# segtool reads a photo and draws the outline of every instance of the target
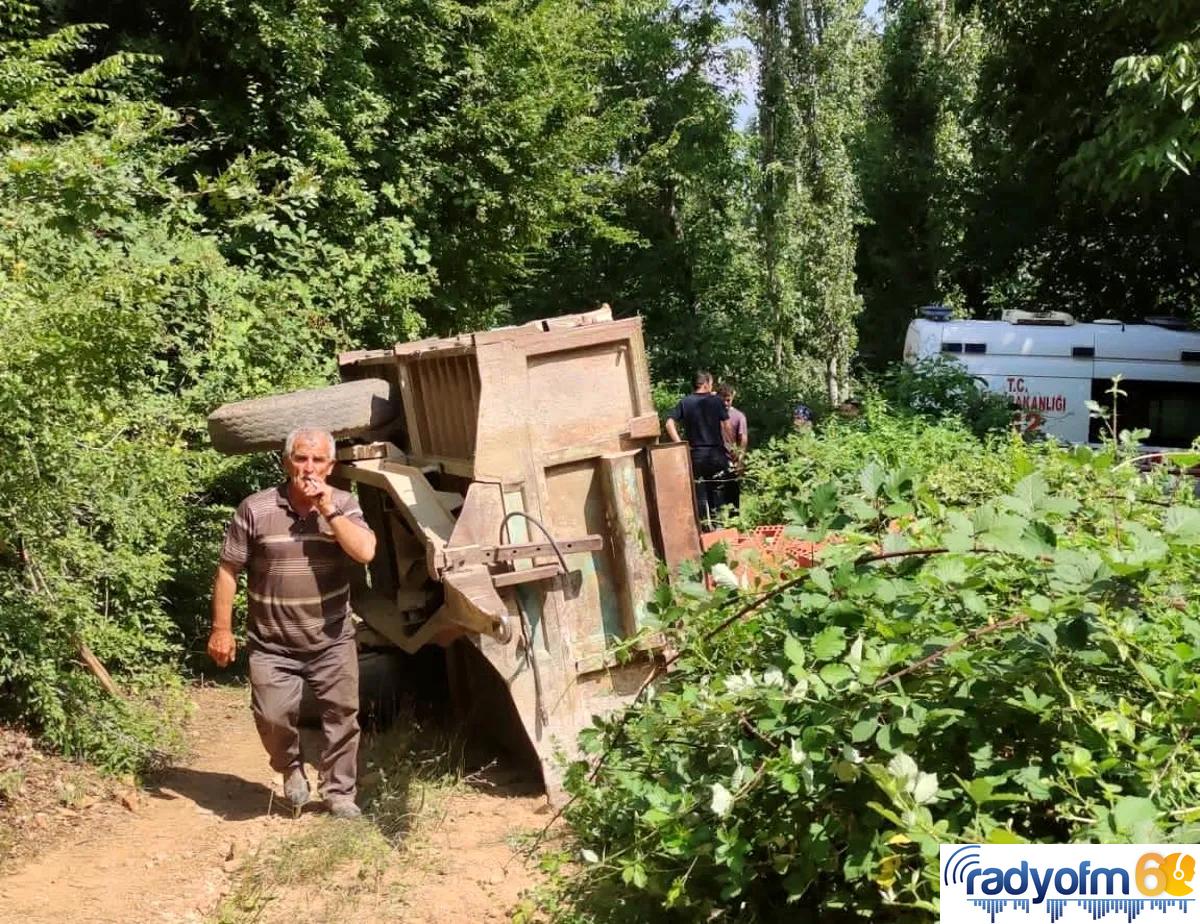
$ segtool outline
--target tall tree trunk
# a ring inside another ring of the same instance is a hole
[[[757,19],[759,35],[758,126],[760,145],[761,184],[759,218],[759,234],[762,250],[765,298],[767,315],[770,320],[774,360],[777,366],[782,365],[789,350],[786,297],[782,275],[788,183],[781,173],[780,143],[781,123],[785,115],[784,49],[781,14],[787,0],[757,0]]]

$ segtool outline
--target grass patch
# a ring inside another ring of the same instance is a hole
[[[461,741],[448,735],[429,733],[416,722],[400,719],[384,732],[365,737],[361,762],[362,772],[359,783],[360,801],[367,816],[390,842],[397,844],[412,830],[418,820],[434,812],[444,798],[464,782],[463,753]]]
[[[297,834],[261,846],[234,875],[232,888],[210,919],[213,924],[253,924],[276,921],[341,922],[354,919],[356,908],[382,916],[397,907],[391,874],[405,855],[414,835],[435,824],[447,796],[463,784],[461,747],[452,738],[427,734],[415,721],[400,719],[386,732],[364,735],[360,759],[359,801],[365,816],[355,821],[340,821],[329,816],[306,818]]]
[[[57,804],[70,809],[78,809],[86,803],[89,797],[89,782],[85,774],[79,773],[73,773],[58,781],[55,786],[55,793]]]
[[[21,790],[25,779],[25,774],[20,770],[13,770],[0,771],[0,804],[10,804],[15,801]]]
[[[370,820],[341,821],[331,818],[318,818],[299,835],[260,848],[238,872],[234,887],[218,908],[213,919],[218,924],[245,924],[285,917],[293,920],[326,921],[342,920],[363,900],[380,894],[389,860],[394,852],[391,844]],[[294,906],[301,902],[305,912],[297,918]]]

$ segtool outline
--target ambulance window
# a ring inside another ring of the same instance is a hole
[[[964,343],[964,350],[966,353],[977,354],[983,354],[987,352],[987,348],[986,343]]]
[[[955,353],[955,354],[963,352],[963,344],[955,342],[944,342],[942,345],[942,352],[951,353]]]
[[[1117,424],[1120,430],[1149,429],[1151,434],[1146,438],[1147,445],[1173,447],[1188,447],[1200,433],[1200,383],[1122,380],[1119,387],[1127,394],[1119,399]],[[1092,398],[1105,408],[1111,407],[1110,381],[1106,379],[1094,379],[1092,385]],[[1089,438],[1093,441],[1099,440],[1103,428],[1102,421],[1092,420]]]

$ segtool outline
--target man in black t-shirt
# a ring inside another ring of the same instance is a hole
[[[675,442],[681,439],[678,427],[682,423],[690,447],[693,476],[696,481],[696,502],[699,514],[706,528],[712,528],[712,520],[723,501],[720,478],[727,468],[726,445],[733,443],[728,412],[722,399],[713,393],[712,374],[702,371],[697,373],[694,381],[695,391],[681,400],[668,416],[666,422],[667,435]]]

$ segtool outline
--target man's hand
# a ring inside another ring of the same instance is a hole
[[[210,635],[207,648],[207,652],[218,667],[223,668],[227,666],[233,661],[236,654],[236,643],[231,630],[227,629],[214,629]]]
[[[312,476],[306,476],[299,483],[304,496],[311,500],[318,511],[324,517],[329,517],[336,509],[333,499],[333,487],[327,483]]]

